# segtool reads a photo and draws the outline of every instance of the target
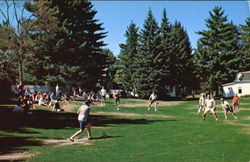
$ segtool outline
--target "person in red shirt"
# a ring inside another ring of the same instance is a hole
[[[238,112],[239,110],[239,98],[236,93],[233,98],[233,107],[235,112],[237,108]]]

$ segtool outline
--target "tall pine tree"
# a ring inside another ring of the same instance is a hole
[[[140,97],[145,98],[147,98],[153,90],[154,91],[159,94],[160,93],[159,88],[161,79],[161,75],[162,71],[155,67],[160,66],[158,57],[160,53],[160,37],[159,35],[160,31],[158,25],[154,17],[153,16],[151,8],[148,13],[148,15],[145,21],[144,22],[143,29],[141,30],[140,37],[140,49],[139,53],[136,58],[136,64],[137,66],[135,74],[135,82],[137,90],[138,93]]]
[[[196,56],[197,71],[201,80],[203,83],[203,90],[214,91],[218,94],[221,90],[221,84],[233,81],[236,73],[240,71],[240,68],[242,57],[239,52],[239,48],[238,44],[239,40],[239,35],[236,26],[232,22],[228,22],[227,17],[228,16],[224,16],[224,12],[221,7],[215,7],[212,12],[209,12],[210,18],[206,19],[206,25],[208,29],[198,32],[201,36],[198,42],[198,47],[196,51]]]
[[[194,87],[194,76],[193,71],[194,69],[192,61],[192,51],[191,46],[188,35],[181,23],[176,21],[172,26],[171,39],[172,44],[171,49],[171,62],[170,66],[171,70],[171,80],[172,85],[176,87],[177,93],[177,95],[181,95],[185,93],[189,89],[193,89]]]
[[[160,47],[159,53],[156,58],[158,62],[155,67],[155,71],[156,70],[161,73],[160,74],[159,82],[155,84],[158,84],[158,88],[157,88],[160,93],[159,94],[160,98],[165,98],[167,94],[167,90],[166,85],[170,85],[171,81],[170,80],[170,75],[171,57],[171,26],[169,21],[167,17],[167,14],[166,9],[164,9],[161,23],[160,28],[160,44],[159,49]]]
[[[49,8],[53,8],[58,12],[55,15],[58,21],[56,31],[52,34],[50,39],[41,39],[41,36],[34,36],[34,40],[37,42],[36,47],[38,48],[42,46],[36,53],[36,55],[39,59],[42,66],[40,66],[35,62],[30,66],[39,67],[38,71],[34,71],[33,75],[37,76],[41,80],[53,85],[58,84],[74,85],[91,88],[95,87],[96,83],[100,79],[102,70],[106,60],[101,48],[105,45],[102,40],[105,36],[104,28],[102,28],[102,24],[98,22],[95,18],[97,11],[93,10],[93,6],[91,2],[87,0],[78,0],[74,1],[68,0],[63,1],[57,0],[49,0]],[[34,7],[30,4],[30,11],[34,13],[37,21],[37,26],[44,26],[40,22],[41,17],[36,16],[34,12],[37,12]],[[39,0],[34,2],[35,4],[41,1]],[[44,11],[44,15],[46,15],[46,11]],[[41,55],[44,58],[40,58]]]
[[[250,17],[248,18],[247,18],[244,25],[240,25],[240,30],[241,46],[242,52],[244,56],[244,63],[243,68],[245,71],[249,71],[250,69]]]
[[[136,87],[134,78],[135,79],[134,75],[136,66],[135,64],[136,60],[135,59],[138,52],[139,45],[138,44],[139,35],[138,31],[138,27],[132,22],[131,23],[127,28],[127,30],[125,34],[124,35],[126,38],[126,43],[124,44],[120,44],[121,52],[120,50],[120,55],[118,56],[119,60],[116,65],[118,70],[117,71],[116,75],[116,79],[115,79],[118,84],[122,85],[122,86],[125,90],[126,91],[133,91],[135,95],[135,91]]]

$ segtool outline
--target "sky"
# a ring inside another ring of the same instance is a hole
[[[159,25],[161,22],[162,15],[164,7],[166,9],[168,18],[171,24],[176,21],[180,21],[188,33],[192,48],[196,48],[197,41],[201,35],[196,34],[196,32],[207,29],[205,23],[205,19],[209,18],[209,12],[216,6],[221,6],[226,13],[223,15],[227,15],[229,21],[233,21],[233,23],[237,25],[241,24],[245,24],[245,20],[250,16],[250,1],[242,0],[238,0],[234,1],[230,0],[218,1],[215,0],[211,1],[206,0],[202,1],[196,0],[197,1],[165,0],[158,1],[154,0],[141,0],[137,1],[131,0],[127,1],[119,0],[91,0],[94,6],[93,8],[97,11],[95,18],[99,19],[98,23],[103,23],[104,31],[107,32],[107,37],[102,40],[108,45],[104,47],[109,49],[117,56],[120,52],[120,48],[118,44],[125,43],[126,39],[124,35],[132,20],[141,30],[148,13],[150,7],[153,13],[153,14]],[[7,11],[6,10],[4,3],[0,1],[0,7],[3,11]],[[4,20],[3,19],[2,15],[0,15],[0,21]],[[25,1],[20,0],[20,4]],[[22,7],[20,7],[19,10],[21,12]]]
[[[149,8],[151,8],[155,19],[156,19],[159,25],[161,22],[162,14],[164,8],[166,8],[168,20],[173,24],[176,20],[181,22],[184,27],[188,33],[192,48],[195,48],[200,35],[196,34],[196,32],[207,29],[205,23],[205,19],[209,18],[209,12],[216,6],[220,6],[225,12],[224,14],[228,16],[228,20],[237,25],[244,24],[247,17],[250,17],[250,1],[230,1],[173,1],[175,0],[167,1],[101,1],[92,1],[94,6],[93,9],[97,10],[96,19],[99,19],[98,23],[103,23],[103,26],[108,33],[106,38],[104,38],[104,42],[109,45],[105,46],[105,48],[109,48],[114,54],[114,55],[118,55],[120,51],[119,44],[121,43],[125,43],[126,39],[124,36],[127,28],[132,21],[141,29],[146,18],[148,13]]]

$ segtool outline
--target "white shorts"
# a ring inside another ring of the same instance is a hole
[[[215,112],[215,108],[212,108],[206,107],[204,113],[206,113],[210,112],[214,114]]]

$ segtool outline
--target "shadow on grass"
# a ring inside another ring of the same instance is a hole
[[[12,112],[12,107],[0,106],[0,131],[33,134],[37,134],[38,132],[28,130],[27,128],[52,129],[65,129],[78,128],[79,124],[77,120],[77,114],[68,112],[55,112],[44,110],[33,110],[31,115],[26,114],[20,115],[16,114]],[[91,124],[96,127],[108,127],[121,124],[149,124],[155,122],[177,121],[175,120],[160,120],[134,119],[118,118],[113,116],[103,115],[92,115],[90,118]],[[32,146],[43,145],[38,141],[34,141],[29,137],[18,137],[14,136],[0,135],[0,155],[2,154],[9,153],[16,150],[22,150],[24,146]],[[121,136],[100,136],[93,139],[115,138]]]
[[[19,150],[20,153],[20,151],[24,151],[28,150],[22,147],[24,146],[37,146],[42,145],[42,143],[36,140],[36,141],[29,138],[31,137],[16,137],[5,135],[0,135],[0,155],[11,153],[13,153],[14,150]]]
[[[122,136],[114,136],[104,135],[100,137],[94,137],[90,139],[92,140],[96,140],[110,138],[115,138],[124,137]]]
[[[0,107],[0,130],[7,131],[23,133],[38,133],[26,130],[25,128],[29,128],[52,129],[68,129],[71,127],[78,128],[79,126],[77,119],[77,115],[76,113],[64,112],[55,112],[44,110],[32,110],[33,114],[29,115],[27,114],[19,115],[12,112],[12,108],[11,107],[5,108]],[[93,126],[100,127],[98,126],[103,127],[112,125],[123,124],[149,124],[155,122],[160,122],[175,121],[177,120],[152,120],[144,119],[118,118],[113,116],[105,115],[91,115],[90,117],[90,121]]]

